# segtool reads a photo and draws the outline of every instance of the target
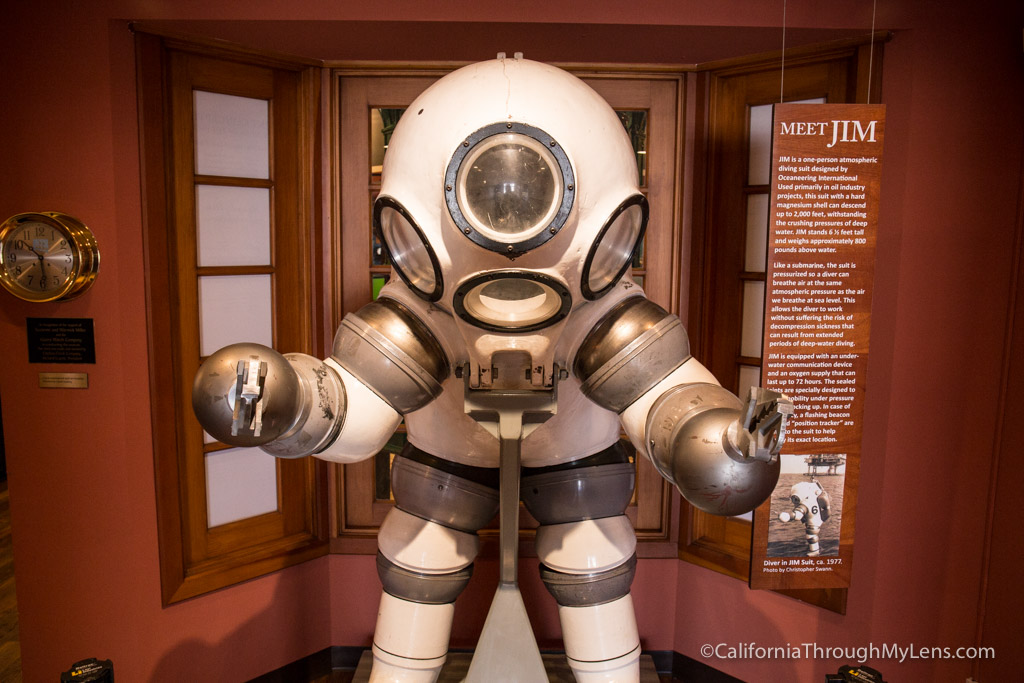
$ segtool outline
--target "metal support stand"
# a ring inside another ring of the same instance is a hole
[[[466,683],[489,683],[496,681],[531,683],[546,682],[548,678],[518,585],[518,535],[521,444],[530,431],[555,413],[556,405],[555,386],[545,390],[497,389],[470,389],[467,378],[465,393],[466,412],[498,437],[500,444],[500,582],[487,617],[466,678]]]

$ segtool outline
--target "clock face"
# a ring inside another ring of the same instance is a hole
[[[73,278],[77,266],[74,253],[67,234],[52,225],[36,221],[21,223],[7,238],[4,245],[3,268],[8,278],[28,295],[38,294],[38,298],[45,299],[58,294]]]
[[[42,302],[71,298],[85,290],[96,276],[99,258],[91,232],[77,220],[63,214],[52,213],[37,213],[21,214],[10,219],[0,226],[0,284],[14,295],[27,301]]]

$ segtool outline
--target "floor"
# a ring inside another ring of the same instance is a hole
[[[19,632],[14,573],[9,496],[7,484],[4,480],[0,485],[0,681],[7,683],[21,683],[22,679],[20,656]]]
[[[335,670],[324,676],[312,679],[309,683],[360,683],[368,680],[370,659],[368,651],[360,661],[357,671],[345,670]],[[451,654],[449,663],[437,683],[464,680],[471,655],[465,654]],[[666,674],[658,675],[650,658],[646,657],[641,666],[641,683],[670,683],[681,681]],[[566,683],[574,680],[562,657],[557,657],[558,662],[546,661],[551,683]]]
[[[437,683],[458,683],[466,680],[472,659],[472,653],[449,653],[447,662],[442,670]],[[576,683],[574,678],[563,655],[547,654],[542,656],[550,683]],[[319,679],[314,683],[336,683],[351,680],[355,683],[368,683],[372,657],[371,653],[367,650],[363,654],[353,678],[331,677]],[[646,655],[641,658],[640,673],[640,683],[659,683],[663,680],[670,681],[670,678],[660,679],[651,657]],[[332,676],[339,673],[333,671]]]

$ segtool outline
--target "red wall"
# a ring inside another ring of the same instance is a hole
[[[776,28],[781,14],[758,0],[646,3],[640,20],[629,3],[595,1],[578,17],[575,4],[532,1],[487,6],[462,0],[437,3],[236,2],[131,0],[79,3],[38,0],[8,11],[0,29],[0,144],[0,214],[59,209],[85,219],[99,239],[104,264],[96,286],[78,301],[34,307],[0,297],[0,389],[8,461],[25,681],[52,681],[77,658],[112,657],[120,680],[244,680],[331,645],[367,645],[376,613],[377,587],[372,557],[329,557],[165,609],[160,604],[151,432],[149,392],[133,44],[124,19],[178,20],[196,32],[210,31],[209,21],[264,20],[258,27],[269,35],[288,34],[287,20],[439,21],[647,24],[635,33],[692,25],[740,44],[732,25]],[[1022,89],[1021,9],[984,19],[976,7],[952,9],[905,0],[880,3],[877,26],[900,29],[884,51],[884,96],[888,112],[872,346],[856,554],[847,616],[834,615],[775,594],[756,592],[715,573],[672,560],[642,561],[634,591],[645,647],[678,651],[699,660],[702,643],[803,644],[833,647],[879,644],[973,646],[982,569],[981,557],[1003,353],[1022,152]],[[97,363],[82,367],[28,365],[24,318],[39,315],[95,319]],[[518,40],[477,55],[480,34],[464,48],[453,28],[424,23],[417,58],[485,59],[498,50],[522,49],[539,60],[560,58],[562,46],[544,25],[531,33],[522,23],[494,27],[495,35]],[[870,4],[790,1],[787,22],[794,29],[869,29]],[[750,680],[815,680],[838,662],[707,660],[712,666]],[[968,661],[876,662],[894,680],[963,680],[971,670]],[[553,610],[529,565],[522,572],[541,643],[553,644],[559,635]],[[460,603],[454,645],[469,646],[491,594],[479,582]],[[635,47],[636,61],[688,61],[686,46],[645,42],[623,28],[620,42]],[[37,389],[38,371],[88,371],[88,391]],[[579,28],[577,62],[621,58],[608,45]],[[700,54],[740,48],[707,43]],[[380,57],[368,47],[353,57]]]
[[[893,644],[954,648],[975,645],[984,530],[1004,349],[1018,203],[1020,199],[1024,72],[1019,9],[1014,19],[985,16],[969,7],[959,13],[940,9],[933,15],[890,25],[905,26],[885,48],[883,98],[888,108],[868,386],[852,587],[845,617],[811,609],[776,594],[740,591],[732,582],[684,564],[680,566],[677,611],[690,616],[678,624],[676,651],[700,659],[700,644],[751,642],[766,646],[813,643],[825,648]],[[746,661],[722,663],[717,667],[750,681],[818,680],[843,661]],[[970,661],[876,661],[889,681],[961,681],[971,674]],[[1017,653],[1003,650],[982,682],[1018,679]],[[1004,633],[1022,633],[1021,615],[1001,626]],[[1019,544],[1019,536],[997,540],[996,545]],[[1020,595],[1020,584],[1002,589]],[[1020,426],[1020,416],[1006,416]]]

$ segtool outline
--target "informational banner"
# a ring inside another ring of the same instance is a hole
[[[762,589],[838,588],[849,587],[853,549],[853,519],[861,450],[885,113],[884,105],[826,104],[780,104],[774,111],[773,158],[761,384],[791,396],[796,406],[783,450],[780,480],[770,499],[760,506],[755,515],[750,585]]]

